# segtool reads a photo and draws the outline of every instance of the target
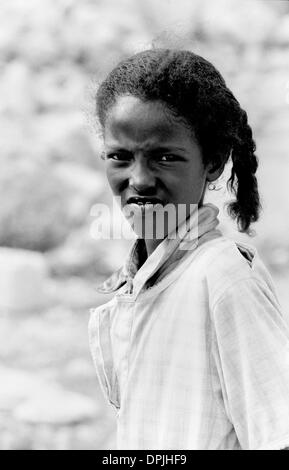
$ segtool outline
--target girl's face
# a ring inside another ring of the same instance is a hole
[[[158,200],[162,205],[173,204],[177,207],[181,204],[186,206],[186,214],[190,214],[190,204],[196,204],[201,205],[204,196],[206,180],[212,180],[215,176],[208,173],[209,169],[204,166],[200,147],[193,137],[191,132],[181,121],[177,119],[163,103],[156,101],[144,102],[136,96],[126,95],[118,98],[108,113],[105,123],[104,132],[104,138],[106,170],[108,181],[114,195],[120,197],[122,209],[128,203],[130,198],[140,196]]]

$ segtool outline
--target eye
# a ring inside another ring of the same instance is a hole
[[[129,154],[121,153],[111,153],[106,155],[106,158],[109,159],[116,161],[128,161],[130,159],[130,155]]]
[[[164,162],[175,161],[176,159],[175,155],[167,154],[163,154],[162,156],[161,154],[159,158],[161,162]]]

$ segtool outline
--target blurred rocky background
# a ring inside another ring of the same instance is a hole
[[[123,57],[153,45],[187,48],[205,56],[218,67],[247,112],[255,134],[260,162],[259,177],[263,208],[262,220],[255,226],[256,238],[239,235],[225,213],[221,211],[221,221],[224,231],[230,236],[239,237],[257,246],[275,281],[285,316],[289,317],[289,134],[289,2],[275,0],[217,1],[201,0],[81,0],[1,0],[0,9],[0,354],[0,449],[115,449],[115,418],[113,410],[104,402],[94,371],[88,347],[87,328],[90,309],[109,299],[95,292],[95,286],[121,264],[131,243],[126,240],[96,240],[91,235],[91,207],[96,203],[113,204],[100,157],[101,143],[94,115],[94,94],[101,79]],[[228,171],[220,181],[221,191],[210,192],[208,199],[222,206],[229,196],[224,189]]]

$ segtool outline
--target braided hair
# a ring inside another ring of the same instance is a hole
[[[136,96],[145,101],[152,100],[158,100],[166,104],[175,117],[181,120],[190,129],[200,145],[204,164],[212,163],[215,168],[224,167],[230,156],[232,160],[231,175],[227,183],[227,187],[234,195],[236,199],[228,204],[228,211],[231,217],[237,220],[239,231],[249,233],[250,224],[258,220],[260,209],[260,203],[257,180],[255,175],[258,165],[258,160],[255,154],[256,147],[252,135],[252,130],[248,123],[246,112],[242,109],[239,103],[227,86],[222,76],[212,64],[202,57],[190,51],[155,48],[138,53],[120,62],[109,74],[98,89],[96,97],[96,109],[101,128],[105,126],[106,117],[109,110],[119,96],[129,94]]]

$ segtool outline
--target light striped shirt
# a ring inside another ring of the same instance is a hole
[[[277,449],[289,446],[289,330],[282,316],[271,278],[254,247],[225,238],[216,228],[218,209],[210,203],[199,209],[199,237],[192,242],[193,249],[180,252],[180,240],[164,240],[138,269],[138,261],[143,255],[144,247],[141,240],[136,241],[123,268],[102,285],[102,291],[117,292],[109,302],[92,310],[89,326],[90,346],[97,373],[103,392],[116,411],[118,424],[117,441],[119,449],[188,449],[192,450]]]

